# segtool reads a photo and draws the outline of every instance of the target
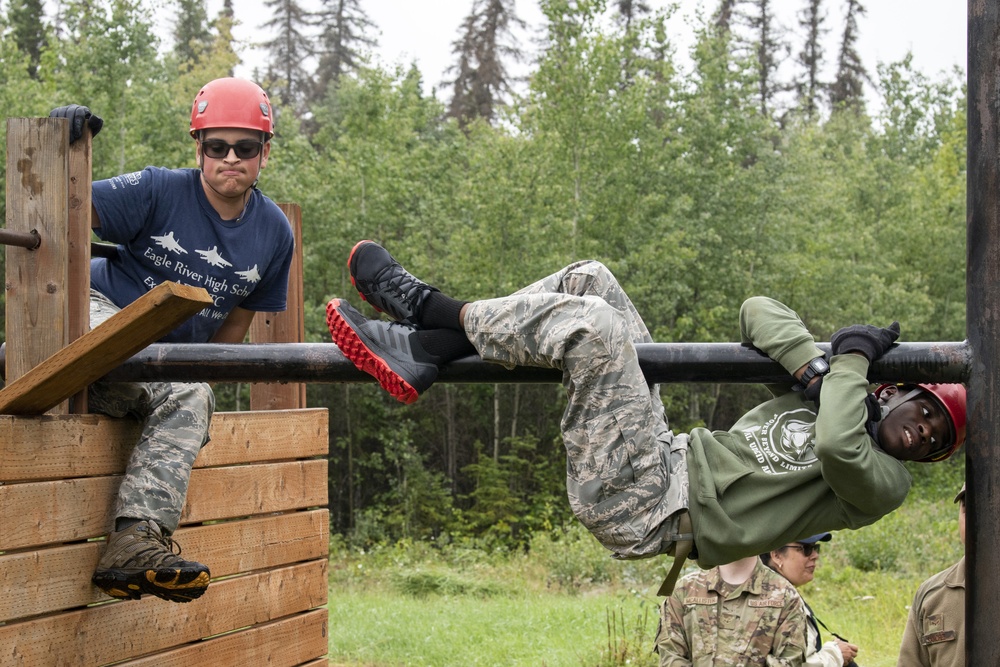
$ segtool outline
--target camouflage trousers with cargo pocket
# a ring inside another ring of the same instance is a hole
[[[649,331],[612,273],[598,261],[577,262],[507,297],[474,302],[467,308],[464,324],[466,334],[483,359],[507,366],[532,366],[561,369],[569,401],[560,424],[567,453],[567,490],[572,511],[594,536],[618,558],[640,558],[672,552],[680,518],[688,503],[687,435],[673,435],[668,426],[658,387],[648,385],[640,369],[634,344],[652,342]]]
[[[114,417],[134,416],[143,421],[141,435],[131,454],[118,492],[114,517],[154,520],[168,535],[177,529],[184,504],[193,463],[202,446],[208,442],[209,425],[215,406],[214,394],[208,384],[159,382],[141,383],[114,383],[98,381],[89,387],[88,402],[91,410]],[[92,329],[121,310],[101,293],[91,289],[90,320]]]

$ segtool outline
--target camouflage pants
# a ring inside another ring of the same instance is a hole
[[[465,331],[483,359],[509,366],[535,366],[561,369],[569,401],[560,425],[567,453],[567,491],[574,514],[617,558],[641,558],[671,551],[677,530],[678,513],[688,506],[688,483],[686,462],[687,436],[676,436],[669,430],[658,388],[647,384],[639,366],[634,344],[653,342],[648,331],[627,295],[607,268],[598,262],[588,261],[573,264],[509,296],[471,303],[465,315]]]
[[[132,452],[116,498],[115,517],[152,519],[169,534],[177,528],[185,500],[192,466],[200,449],[208,440],[208,429],[215,403],[214,395],[208,384],[159,382],[143,383],[112,383],[99,381],[91,385],[88,396],[89,407],[94,411],[115,417],[131,415],[143,420],[143,429],[139,440]],[[92,289],[90,307],[91,328],[96,326],[121,310],[101,294]]]

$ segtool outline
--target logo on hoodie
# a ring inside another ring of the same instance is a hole
[[[818,460],[814,451],[815,421],[815,413],[805,408],[800,408],[777,414],[762,425],[746,429],[743,433],[763,471],[772,474],[780,474],[809,467]]]

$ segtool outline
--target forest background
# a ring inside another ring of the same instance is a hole
[[[362,237],[380,241],[415,274],[465,300],[506,294],[578,258],[600,259],[618,275],[658,341],[734,341],[740,302],[754,294],[770,295],[794,307],[820,341],[846,324],[902,322],[903,341],[965,339],[965,268],[966,106],[964,77],[959,71],[928,77],[910,61],[863,64],[854,47],[864,10],[861,0],[801,0],[801,44],[775,30],[769,0],[720,0],[694,29],[690,51],[679,55],[665,24],[669,10],[653,11],[642,0],[541,0],[544,38],[525,82],[508,74],[520,55],[510,34],[519,25],[511,0],[475,0],[455,40],[454,78],[439,94],[426,94],[418,68],[372,64],[373,27],[360,0],[332,0],[310,13],[293,0],[266,0],[272,36],[262,44],[269,65],[252,73],[275,102],[277,131],[261,187],[273,200],[297,202],[303,210],[307,339],[329,341],[322,315],[329,297],[345,297],[370,313],[351,288],[345,264],[350,247]],[[558,536],[571,524],[563,479],[565,463],[557,425],[565,399],[558,385],[435,385],[414,406],[399,406],[372,385],[309,385],[308,404],[330,408],[330,503],[332,530],[347,548],[365,551],[405,542],[474,546],[493,552],[522,553],[541,536]],[[133,0],[62,0],[50,16],[39,0],[0,2],[0,106],[4,117],[45,115],[54,106],[76,102],[90,106],[107,124],[93,145],[95,179],[156,165],[195,167],[187,123],[192,98],[205,81],[232,73],[240,61],[231,34],[240,6],[228,0],[219,16],[208,17],[204,0],[174,0],[168,41],[146,3]],[[673,429],[724,428],[764,396],[762,388],[736,384],[664,386],[663,397]],[[246,386],[220,387],[220,409],[246,405]],[[823,51],[824,35],[839,32],[837,51]],[[833,62],[835,76],[823,80],[824,64]],[[919,485],[927,467],[912,466]]]

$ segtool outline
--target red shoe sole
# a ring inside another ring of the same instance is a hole
[[[334,342],[345,356],[360,370],[376,378],[380,386],[392,396],[404,404],[411,404],[419,398],[420,393],[391,369],[388,364],[367,347],[347,321],[340,314],[336,309],[341,304],[341,299],[332,299],[327,305],[327,324]]]

